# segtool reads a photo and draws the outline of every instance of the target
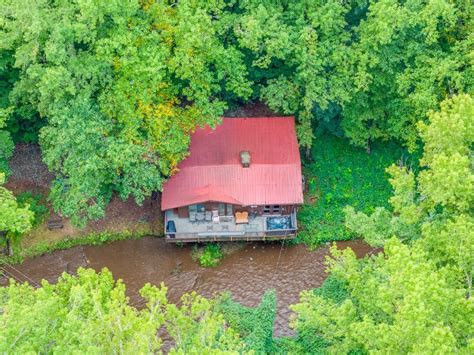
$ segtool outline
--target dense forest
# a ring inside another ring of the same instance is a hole
[[[148,304],[138,311],[125,296],[125,284],[114,280],[109,271],[79,270],[77,276],[64,275],[55,286],[45,282],[38,288],[13,283],[0,289],[0,352],[156,352],[162,345],[160,328],[173,340],[172,353],[474,353],[474,97],[474,6],[470,0],[360,0],[160,1],[148,0],[122,1],[0,0],[0,234],[12,243],[32,227],[34,213],[3,185],[11,172],[8,163],[17,142],[39,143],[43,160],[55,177],[48,197],[54,209],[80,226],[102,218],[112,197],[133,198],[139,204],[158,190],[187,155],[190,135],[197,127],[218,125],[222,114],[249,103],[263,102],[275,113],[295,116],[305,175],[317,204],[303,206],[298,217],[304,226],[297,240],[314,248],[322,242],[359,237],[384,252],[358,260],[353,251],[332,249],[328,262],[328,278],[321,288],[302,292],[300,302],[292,306],[294,337],[273,338],[275,296],[270,290],[256,309],[235,304],[227,294],[209,300],[194,294],[185,295],[179,307],[167,301],[166,288],[147,285],[141,291]]]

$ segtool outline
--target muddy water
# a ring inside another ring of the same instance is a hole
[[[44,278],[53,283],[63,271],[73,272],[79,267],[91,267],[97,270],[107,266],[116,277],[124,280],[131,303],[138,306],[143,303],[137,291],[147,282],[158,285],[163,281],[168,288],[170,301],[177,302],[182,294],[193,290],[205,296],[210,296],[227,290],[231,292],[234,299],[244,305],[249,306],[257,305],[265,291],[270,288],[276,289],[278,301],[275,328],[275,336],[290,335],[291,331],[288,325],[290,314],[289,305],[298,301],[300,291],[320,286],[326,277],[324,261],[329,249],[324,247],[312,252],[308,251],[304,246],[283,247],[278,243],[253,243],[244,245],[227,256],[220,265],[214,268],[202,268],[191,260],[190,247],[179,247],[167,244],[164,240],[150,237],[136,240],[121,241],[102,246],[77,247],[28,260],[15,268],[36,281]],[[351,247],[360,256],[373,252],[369,246],[358,241],[338,243],[339,248]]]

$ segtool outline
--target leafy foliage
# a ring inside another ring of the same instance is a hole
[[[26,284],[20,285],[13,282],[8,287],[0,288],[0,345],[1,352],[37,352],[48,353],[65,352],[150,353],[159,351],[162,341],[157,336],[158,329],[164,326],[176,344],[169,353],[237,352],[242,348],[239,338],[225,323],[221,315],[213,311],[213,303],[195,294],[190,294],[183,296],[181,307],[167,302],[165,286],[157,288],[148,284],[140,291],[146,302],[146,308],[139,310],[130,305],[125,293],[125,285],[120,281],[115,281],[107,268],[98,273],[91,269],[78,269],[77,277],[64,273],[54,286],[44,280],[40,288],[36,289]]]
[[[299,210],[298,219],[300,226],[298,237],[307,244],[314,247],[323,242],[329,241],[350,239],[352,235],[344,226],[344,208],[348,205],[352,205],[367,213],[373,212],[377,206],[386,206],[391,190],[386,178],[385,167],[400,159],[410,159],[409,162],[416,166],[416,156],[410,156],[404,149],[393,143],[388,144],[376,143],[373,147],[372,152],[369,156],[363,149],[350,146],[347,141],[327,134],[322,134],[315,139],[312,150],[312,163],[306,164],[304,171],[309,190],[307,194],[313,201],[309,201]]]
[[[263,295],[260,305],[254,308],[243,306],[233,301],[229,293],[222,295],[218,301],[217,308],[223,314],[225,319],[229,322],[230,326],[240,334],[245,345],[244,349],[247,351],[254,351],[257,353],[270,353],[274,351],[273,342],[273,327],[275,319],[276,309],[276,297],[275,290],[269,290]]]
[[[414,148],[417,139],[416,122],[424,118],[428,109],[436,109],[438,105],[446,96],[465,91],[470,92],[474,90],[472,78],[473,74],[468,47],[473,43],[469,33],[473,30],[472,4],[439,0],[429,2],[418,0],[406,2],[383,0],[384,1],[369,1],[366,16],[355,30],[357,39],[351,46],[350,60],[355,68],[353,74],[356,92],[343,108],[342,117],[342,125],[346,134],[355,144],[362,145],[375,139],[395,138]]]
[[[470,49],[473,25],[472,4],[440,0],[432,2],[418,0],[405,2],[391,0],[375,1],[303,1],[248,1],[244,3],[241,15],[235,29],[235,35],[241,48],[250,52],[251,79],[260,85],[259,94],[274,110],[291,114],[296,113],[299,119],[298,135],[302,146],[311,147],[313,136],[312,121],[335,132],[341,128],[354,145],[367,146],[376,139],[396,139],[414,148],[417,137],[416,122],[448,95],[474,91]]]
[[[193,250],[192,255],[193,259],[197,259],[200,265],[206,267],[213,267],[218,265],[221,260],[224,256],[224,255],[219,244],[214,243],[206,244],[204,248],[200,249],[199,250],[196,246]]]
[[[38,225],[44,222],[49,215],[49,211],[48,207],[44,203],[44,197],[40,194],[35,194],[31,192],[23,192],[16,197],[18,204],[23,207],[27,205],[32,212],[33,212],[34,216],[32,223],[33,227]]]
[[[390,181],[394,189],[394,195],[389,199],[393,209],[393,214],[384,209],[379,209],[371,217],[360,212],[356,213],[352,208],[348,209],[346,225],[356,233],[375,245],[383,245],[384,241],[393,236],[410,241],[418,240],[441,265],[446,265],[457,270],[454,277],[464,280],[469,296],[472,292],[472,280],[474,273],[474,235],[473,231],[474,219],[472,214],[474,203],[473,191],[474,181],[474,169],[472,165],[472,148],[474,141],[474,101],[469,95],[461,95],[442,102],[440,112],[429,112],[430,124],[420,123],[421,136],[425,142],[421,164],[425,167],[417,176],[405,167],[391,166],[388,170],[392,177]]]
[[[429,124],[419,123],[424,146],[421,164],[424,168],[417,175],[405,167],[393,165],[388,170],[394,193],[390,200],[393,212],[381,207],[369,216],[352,208],[346,209],[347,226],[361,235],[370,243],[384,246],[384,253],[364,261],[358,261],[352,251],[339,252],[335,247],[332,251],[333,258],[329,260],[329,270],[332,276],[344,281],[349,294],[342,302],[329,299],[317,294],[306,292],[294,310],[299,314],[293,325],[301,333],[309,332],[322,338],[331,352],[371,351],[432,352],[472,352],[474,348],[474,331],[470,320],[474,315],[472,299],[472,282],[474,271],[474,235],[473,202],[471,192],[474,181],[472,161],[474,101],[469,95],[459,95],[442,102],[440,112],[430,111]],[[401,240],[406,241],[409,245],[402,244]]]
[[[298,113],[299,121],[298,134],[301,146],[311,147],[313,135],[311,128],[315,108],[328,109],[329,104],[341,104],[350,98],[351,84],[347,79],[350,69],[346,56],[349,47],[352,29],[345,19],[351,8],[351,2],[326,1],[266,2],[249,1],[244,6],[246,11],[239,21],[236,31],[236,36],[241,47],[251,50],[253,55],[252,67],[265,69],[269,72],[266,79],[262,84],[261,96],[272,109],[288,114]]]
[[[291,307],[298,314],[292,325],[298,331],[311,332],[327,341],[329,352],[346,353],[355,351],[370,352],[460,352],[471,352],[474,345],[474,333],[470,320],[474,315],[474,309],[471,300],[465,298],[463,289],[452,283],[442,270],[438,270],[435,263],[427,258],[427,254],[420,248],[411,248],[393,239],[386,243],[384,253],[366,260],[358,260],[350,248],[342,252],[333,247],[332,252],[335,258],[330,261],[330,270],[333,276],[346,283],[349,297],[341,302],[310,292],[303,293],[300,303]]]
[[[226,104],[218,95],[228,92],[244,98],[250,94],[249,82],[245,78],[246,69],[242,61],[242,55],[230,44],[224,44],[221,38],[228,25],[224,20],[220,21],[215,16],[226,8],[223,3],[185,2],[177,6],[164,3],[131,1],[126,4],[95,2],[46,3],[42,1],[35,1],[25,6],[24,2],[6,1],[1,10],[2,25],[0,50],[10,51],[15,58],[14,69],[20,72],[10,95],[27,101],[48,122],[39,132],[44,160],[57,177],[50,192],[53,206],[78,224],[84,224],[86,220],[102,218],[106,205],[115,191],[124,199],[132,195],[139,204],[155,190],[160,190],[163,177],[173,172],[178,162],[186,156],[190,132],[198,126],[217,124]]]
[[[19,206],[17,201],[13,193],[2,186],[5,182],[5,175],[0,172],[0,233],[6,242],[8,247],[10,247],[12,242],[14,243],[18,243],[20,237],[31,229],[34,216],[33,212],[30,210],[28,205],[23,206]]]

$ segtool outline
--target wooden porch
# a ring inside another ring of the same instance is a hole
[[[241,240],[246,241],[291,239],[295,237],[297,229],[296,215],[295,211],[288,215],[250,215],[247,223],[236,223],[235,216],[220,216],[218,220],[195,220],[191,221],[189,217],[181,217],[172,210],[165,211],[165,226],[166,240],[169,242],[195,242],[218,241],[236,241]],[[274,221],[284,221],[284,228],[275,227]]]

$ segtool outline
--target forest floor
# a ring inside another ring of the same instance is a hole
[[[39,243],[53,243],[64,239],[81,237],[90,234],[107,232],[114,233],[144,234],[161,236],[163,231],[162,216],[159,203],[159,199],[155,201],[147,199],[142,206],[137,205],[132,198],[124,201],[117,197],[113,198],[106,210],[106,216],[102,220],[89,222],[85,228],[81,229],[72,225],[68,218],[62,218],[52,210],[51,205],[47,200],[50,186],[53,176],[42,161],[39,145],[34,144],[17,144],[12,158],[9,162],[12,172],[5,187],[11,190],[18,196],[25,192],[29,192],[36,196],[41,196],[40,202],[48,207],[49,212],[43,222],[38,225],[22,239],[22,246],[26,248]],[[62,220],[63,227],[59,229],[48,230],[48,221]]]

